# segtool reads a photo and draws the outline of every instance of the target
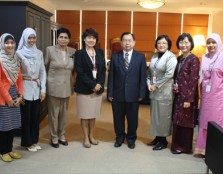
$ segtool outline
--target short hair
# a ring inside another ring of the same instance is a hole
[[[158,49],[157,46],[157,42],[162,39],[164,38],[167,42],[168,44],[168,50],[170,50],[172,46],[172,42],[168,35],[159,35],[156,40],[155,44],[155,48]]]
[[[133,34],[129,32],[124,32],[123,34],[122,32],[121,38],[120,38],[122,42],[124,36],[127,35],[131,35],[134,41],[135,41],[135,37],[134,34]]]
[[[176,42],[176,46],[179,50],[180,49],[179,46],[179,42],[183,40],[187,37],[189,41],[191,44],[190,52],[194,47],[194,42],[192,36],[188,33],[184,33],[182,34],[178,37],[178,38]]]
[[[85,48],[86,45],[84,41],[84,39],[88,36],[93,36],[96,40],[96,44],[98,42],[99,38],[98,39],[98,34],[95,29],[91,28],[89,28],[85,30],[82,35],[82,44]]]
[[[57,30],[57,39],[61,33],[66,33],[67,34],[69,39],[71,38],[71,34],[69,30],[66,28],[61,28]]]

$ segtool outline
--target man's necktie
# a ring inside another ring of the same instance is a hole
[[[129,66],[129,62],[128,58],[129,54],[127,53],[125,53],[125,59],[124,57],[125,63],[125,67],[127,70]]]

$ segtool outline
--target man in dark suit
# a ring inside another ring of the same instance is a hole
[[[146,63],[144,54],[142,54],[132,49],[135,44],[135,39],[134,35],[129,32],[126,32],[121,35],[121,43],[123,50],[119,52],[112,55],[110,64],[108,82],[108,98],[112,103],[113,116],[115,133],[116,133],[116,140],[114,146],[116,147],[120,147],[126,138],[128,145],[129,149],[134,149],[137,136],[136,132],[138,125],[138,114],[139,102],[144,98],[146,89]],[[126,115],[128,125],[127,130],[127,135],[125,132],[125,117]]]

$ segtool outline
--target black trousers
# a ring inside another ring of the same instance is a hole
[[[112,101],[113,119],[114,123],[114,127],[116,135],[116,141],[120,141],[118,142],[124,141],[125,138],[125,136],[128,143],[133,143],[136,141],[137,135],[136,130],[137,132],[138,124],[138,113],[139,103],[137,102],[120,102],[113,100]],[[125,116],[127,119],[127,135],[125,132]]]
[[[2,154],[2,155],[7,153],[12,152],[13,144],[14,135],[15,131],[13,128],[12,130],[6,131],[0,131],[0,154]]]
[[[38,99],[39,100],[31,101],[25,100],[25,105],[22,105],[21,107],[22,129],[21,134],[22,132],[21,139],[21,146],[28,147],[32,146],[33,144],[37,144],[39,139],[39,130],[40,112],[40,100]]]

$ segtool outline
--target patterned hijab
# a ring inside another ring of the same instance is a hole
[[[34,35],[36,38],[36,33],[34,29],[30,28],[26,28],[23,32],[20,40],[19,43],[17,50],[17,52],[19,55],[21,57],[29,59],[32,58],[37,57],[40,52],[39,51],[36,46],[36,44],[35,44],[32,46],[31,47],[28,43],[28,39],[30,35]]]
[[[4,45],[7,40],[12,39],[13,39],[14,43],[15,41],[14,37],[10,34],[8,33],[4,33],[0,38],[0,63],[5,74],[7,78],[11,84],[15,84],[18,78],[18,70],[19,68],[17,60],[14,57],[14,50],[12,53],[8,53],[5,51],[5,47]]]
[[[214,33],[213,33],[211,34],[207,37],[206,41],[207,43],[207,40],[211,38],[212,39],[216,41],[217,45],[217,50],[216,52],[212,54],[208,53],[202,56],[202,62],[200,74],[200,83],[201,83],[204,77],[204,71],[209,70],[209,67],[214,65],[215,62],[218,57],[223,57],[219,55],[222,54],[222,50],[223,47],[221,38],[218,34]]]

